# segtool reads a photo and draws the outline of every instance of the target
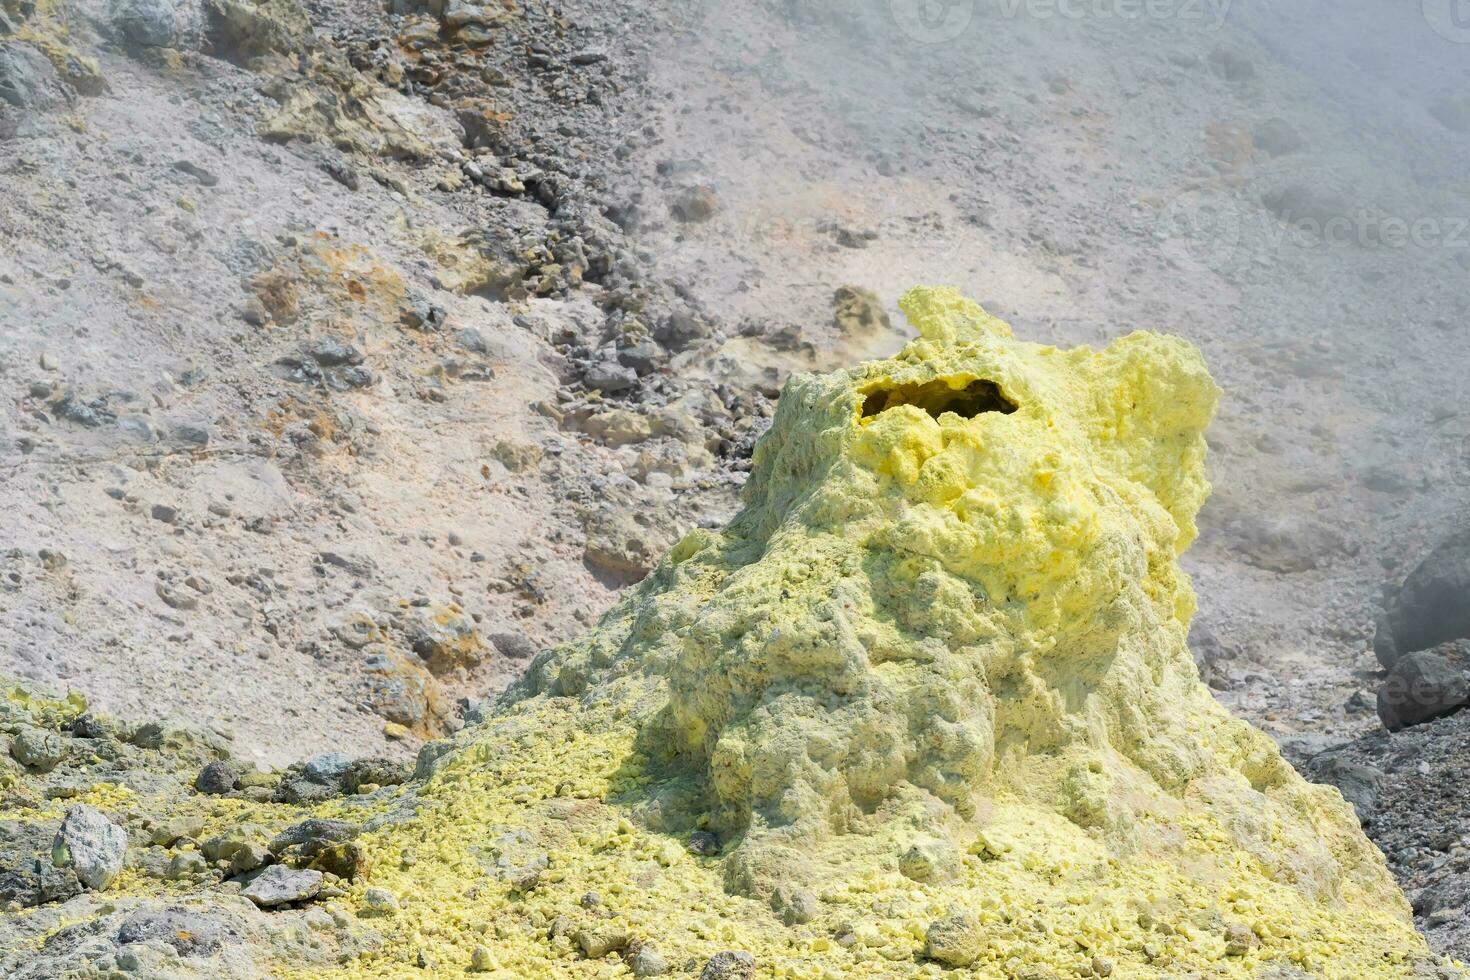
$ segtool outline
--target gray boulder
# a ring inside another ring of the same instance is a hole
[[[272,839],[269,845],[270,852],[278,856],[293,848],[298,848],[303,855],[314,856],[332,844],[344,842],[356,836],[361,828],[347,820],[319,818],[311,818],[286,828]]]
[[[1445,657],[1433,652],[1423,651],[1400,657],[1381,686],[1377,698],[1378,715],[1387,729],[1395,731],[1449,714],[1470,701],[1470,685],[1461,669]]]
[[[489,638],[492,644],[501,655],[513,660],[529,660],[534,657],[537,652],[537,647],[522,633],[518,631],[507,631],[492,634]]]
[[[1303,148],[1304,142],[1298,130],[1288,121],[1279,117],[1274,117],[1256,123],[1252,128],[1252,135],[1255,146],[1273,157],[1295,153]]]
[[[752,955],[743,951],[722,951],[709,958],[700,975],[701,980],[748,980],[755,975],[756,961]]]
[[[55,107],[65,101],[65,90],[53,65],[40,51],[28,44],[4,41],[0,46],[0,100],[18,108],[43,110]]]
[[[174,46],[177,30],[176,14],[172,0],[126,0],[118,6],[114,19],[114,25],[123,39],[130,44],[140,47],[155,47],[164,48]]]
[[[238,776],[228,762],[216,761],[204,766],[196,778],[194,786],[197,791],[209,795],[222,795],[234,790],[238,782]]]
[[[227,935],[226,929],[220,922],[185,908],[176,906],[158,910],[145,909],[135,913],[123,922],[117,933],[117,944],[124,945],[156,941],[172,947],[181,956],[210,956],[220,950]]]
[[[314,870],[296,870],[277,864],[270,866],[260,873],[242,889],[241,894],[259,907],[267,908],[310,900],[316,896],[320,890],[323,878],[322,873]]]
[[[1400,656],[1458,639],[1470,638],[1470,530],[1451,537],[1440,544],[1407,577],[1379,622],[1375,639],[1375,654],[1385,667],[1392,668]]]
[[[42,772],[51,772],[67,755],[67,746],[62,736],[56,732],[32,726],[28,726],[19,732],[12,743],[10,750],[12,757],[28,768]]]
[[[1311,775],[1314,781],[1330,784],[1338,788],[1345,800],[1353,806],[1361,823],[1369,824],[1377,810],[1379,795],[1385,775],[1382,771],[1372,766],[1355,762],[1340,756],[1324,756],[1313,759],[1310,768]]]
[[[639,376],[631,369],[623,367],[614,361],[605,360],[593,364],[585,374],[587,387],[609,394],[628,390],[637,386]]]
[[[29,908],[50,902],[66,900],[81,892],[82,887],[72,869],[59,869],[52,864],[48,853],[55,833],[44,824],[21,821],[0,821],[0,906],[12,903],[21,908]]]
[[[651,944],[645,943],[640,945],[635,954],[631,957],[629,964],[635,977],[644,978],[663,976],[669,972],[669,965],[666,959],[659,950]]]
[[[52,861],[57,868],[71,868],[84,886],[93,890],[104,890],[122,870],[128,842],[126,831],[110,822],[102,812],[83,803],[68,810],[52,846]]]
[[[340,752],[328,752],[319,754],[307,760],[304,764],[304,772],[307,777],[317,782],[325,784],[339,781],[351,763],[350,757]]]

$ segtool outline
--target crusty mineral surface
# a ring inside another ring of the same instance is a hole
[[[1199,681],[1184,639],[1196,601],[1177,559],[1195,536],[1195,516],[1206,495],[1203,436],[1218,394],[1195,348],[1171,337],[1139,331],[1102,350],[1062,350],[1014,340],[1009,327],[949,290],[916,289],[902,305],[922,335],[892,359],[790,381],[756,456],[743,510],[723,532],[693,531],[584,638],[545,653],[481,723],[424,750],[414,782],[302,808],[231,801],[228,823],[257,823],[262,841],[307,814],[364,828],[344,845],[345,825],[323,823],[276,837],[269,858],[328,871],[320,902],[373,936],[336,961],[296,967],[302,977],[421,976],[424,969],[515,977],[655,975],[663,969],[715,976],[850,977],[1388,977],[1449,975],[1413,930],[1408,906],[1338,791],[1304,782],[1265,736],[1225,713]],[[153,804],[172,818],[222,805],[186,795]]]

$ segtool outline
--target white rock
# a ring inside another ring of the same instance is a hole
[[[320,872],[313,870],[294,870],[278,864],[267,868],[242,889],[241,895],[260,907],[269,907],[308,900],[316,896],[320,890],[323,876]]]
[[[77,805],[68,810],[53,844],[52,859],[57,867],[71,867],[85,887],[95,890],[104,890],[122,870],[127,844],[127,834],[123,829],[112,824],[100,810],[87,805]]]

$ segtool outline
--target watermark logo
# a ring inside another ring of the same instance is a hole
[[[1454,215],[1400,216],[1372,207],[1355,207],[1335,199],[1304,197],[1300,209],[1277,202],[1275,209],[1257,208],[1229,195],[1191,192],[1178,196],[1158,210],[1152,238],[1167,255],[1219,271],[1248,243],[1251,254],[1263,255],[1279,254],[1283,249],[1442,250],[1470,257],[1470,218]]]
[[[1436,33],[1453,43],[1470,44],[1470,0],[1422,0],[1422,7],[1425,20]]]
[[[1185,194],[1171,200],[1160,210],[1154,226],[1153,237],[1166,252],[1182,252],[1185,259],[1204,267],[1218,270],[1232,259],[1242,239],[1243,221],[1239,207],[1234,200],[1224,197],[1214,197],[1198,194]]]
[[[975,0],[889,0],[889,8],[894,21],[900,30],[914,40],[926,44],[939,44],[953,41],[961,37],[971,24],[975,11]]]

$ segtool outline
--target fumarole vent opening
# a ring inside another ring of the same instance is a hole
[[[904,405],[912,405],[923,410],[937,420],[947,411],[964,418],[973,418],[986,412],[1014,413],[1018,407],[995,382],[985,379],[974,379],[958,387],[950,379],[939,378],[928,382],[878,387],[865,392],[860,417],[867,420],[885,411]]]

